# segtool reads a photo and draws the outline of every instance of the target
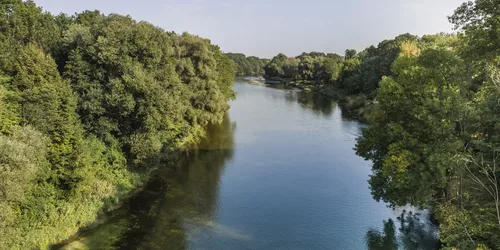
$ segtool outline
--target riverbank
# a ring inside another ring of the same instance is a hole
[[[109,226],[110,222],[127,213],[130,209],[130,203],[142,203],[141,201],[146,199],[143,197],[159,197],[165,193],[167,188],[167,183],[162,177],[164,172],[168,171],[168,166],[171,166],[173,161],[169,161],[172,162],[166,167],[157,168],[149,174],[147,180],[144,181],[142,185],[129,192],[127,196],[120,199],[118,204],[112,208],[105,211],[101,211],[97,216],[95,221],[88,225],[80,229],[70,237],[56,244],[51,245],[48,249],[65,249],[69,250],[80,249],[107,249],[111,247],[111,245],[106,245],[103,239],[107,238],[111,238],[115,236],[120,232],[126,230],[127,226],[122,223],[120,223]],[[96,231],[100,234],[91,234]],[[152,205],[150,204],[142,204],[145,205]]]
[[[80,227],[65,228],[66,234],[58,234],[58,239],[54,238],[47,241],[46,245],[40,245],[40,249],[102,249],[104,245],[101,237],[114,237],[121,232],[128,230],[132,226],[121,223],[108,226],[109,223],[126,214],[132,209],[138,209],[133,206],[149,207],[153,207],[152,203],[156,202],[166,194],[169,183],[173,181],[175,174],[175,169],[183,162],[185,155],[189,155],[189,151],[194,147],[207,140],[206,135],[212,127],[217,125],[208,125],[203,130],[204,136],[197,135],[193,137],[194,139],[182,147],[168,151],[151,158],[146,162],[129,167],[129,169],[143,169],[139,172],[129,171],[137,174],[137,178],[133,185],[119,195],[112,197],[113,203],[107,204],[94,212],[89,214],[93,216],[79,222]],[[92,207],[92,204],[87,204],[88,207],[80,207],[81,211]],[[93,233],[96,231],[100,232],[97,234]]]

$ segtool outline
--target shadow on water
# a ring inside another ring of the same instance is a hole
[[[427,250],[440,249],[441,245],[437,235],[437,228],[431,224],[427,214],[422,214],[410,212],[403,210],[402,214],[396,219],[399,227],[397,232],[396,229],[396,222],[391,219],[383,222],[383,230],[369,229],[365,238],[367,249],[372,250],[396,250],[400,249],[411,250]]]
[[[323,95],[313,92],[300,91],[302,92],[297,93],[297,101],[304,107],[309,108],[313,110],[315,114],[320,114],[328,117],[332,116],[334,112],[336,107],[336,103],[332,101],[332,99],[324,97]]]
[[[233,136],[236,126],[230,122],[229,116],[225,118],[222,124],[215,126],[210,126],[207,130],[207,136],[196,146],[181,153],[176,163],[161,168],[152,176],[150,181],[143,191],[133,197],[109,219],[103,224],[94,229],[83,233],[74,241],[60,248],[63,249],[189,249],[188,230],[190,235],[201,226],[211,225],[217,209],[220,177],[227,161],[231,159],[233,154],[234,140]]]
[[[290,85],[280,84],[268,84],[264,86],[269,88],[287,91],[285,98],[287,103],[293,103],[298,102],[304,107],[312,109],[316,114],[320,114],[329,117],[334,114],[337,106],[341,109],[341,116],[343,120],[360,122],[360,118],[356,110],[351,110],[346,103],[334,98],[326,96],[318,92],[312,91],[304,91],[295,87]]]
[[[327,118],[331,117],[334,113],[336,109],[337,103],[333,101],[333,100],[315,92],[300,91],[295,89],[296,90],[287,90],[287,93],[285,95],[285,100],[288,104],[299,103],[302,107],[313,110],[314,114],[323,116]]]

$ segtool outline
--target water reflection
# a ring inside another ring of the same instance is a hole
[[[198,145],[182,153],[174,166],[160,168],[142,192],[136,195],[110,219],[106,223],[91,231],[82,234],[77,240],[61,249],[189,249],[188,236],[196,235],[195,230],[213,225],[216,212],[219,194],[219,180],[227,161],[231,159],[233,154],[234,140],[233,135],[236,128],[235,124],[231,123],[229,117],[225,117],[222,125],[210,126],[207,131],[207,137]]]
[[[304,107],[312,109],[316,114],[320,114],[328,117],[332,116],[336,108],[336,103],[332,101],[332,99],[323,96],[319,94],[314,92],[309,92],[303,91],[297,93],[297,101]]]
[[[197,236],[201,235],[202,230],[213,228],[216,222],[214,222],[218,206],[220,177],[228,160],[230,160],[233,154],[234,141],[233,136],[236,127],[227,116],[221,126],[213,126],[209,128],[206,138],[196,147],[185,152],[175,167],[170,169],[171,173],[167,174],[168,178],[168,187],[166,196],[162,201],[160,212],[155,218],[155,225],[149,229],[149,233],[141,241],[140,249],[185,249],[189,247],[188,242],[195,241]],[[187,240],[186,233],[192,239]]]
[[[331,117],[334,113],[338,104],[331,99],[324,96],[315,92],[311,92],[292,90],[287,90],[285,96],[285,100],[287,104],[299,103],[302,107],[310,109],[314,112],[314,114],[323,116],[323,117],[327,118]]]
[[[399,226],[398,232],[396,229],[396,225],[393,218],[383,222],[383,230],[371,229],[366,233],[366,245],[369,250],[396,250],[400,249],[413,250],[425,250],[440,249],[440,243],[438,239],[436,227],[429,222],[428,215],[404,211],[402,213],[397,219]]]

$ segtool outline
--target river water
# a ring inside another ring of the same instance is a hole
[[[402,208],[393,210],[372,198],[367,181],[370,174],[370,163],[357,156],[353,149],[356,137],[361,133],[362,124],[345,118],[335,102],[313,93],[287,89],[277,89],[238,81],[235,86],[238,95],[222,125],[210,128],[206,139],[194,148],[185,152],[175,166],[166,167],[159,171],[145,190],[129,201],[117,214],[102,225],[81,235],[78,239],[62,248],[67,249],[343,249],[432,249],[436,247],[435,229],[421,216],[401,216]]]

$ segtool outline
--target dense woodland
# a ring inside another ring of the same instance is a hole
[[[500,249],[500,0],[478,0],[462,4],[449,19],[455,26],[457,34],[426,35],[421,37],[405,34],[381,42],[362,51],[346,50],[344,56],[314,52],[294,57],[288,57],[282,54],[275,56],[265,68],[265,78],[307,86],[326,94],[338,96],[367,121],[369,125],[363,132],[356,145],[357,154],[373,162],[373,173],[369,181],[374,198],[388,203],[392,206],[412,205],[432,209],[439,223],[439,235],[446,249]]]
[[[45,248],[72,235],[80,228],[92,223],[99,212],[111,208],[138,186],[142,185],[158,157],[195,142],[203,135],[205,124],[220,123],[229,107],[227,101],[236,96],[232,89],[235,73],[234,63],[208,40],[185,33],[179,34],[167,32],[146,22],[138,22],[127,16],[102,14],[97,11],[87,11],[71,16],[63,14],[55,16],[44,11],[32,1],[10,0],[0,2],[0,211],[0,249],[22,249]]]
[[[269,59],[263,59],[253,56],[248,57],[243,54],[239,53],[226,53],[226,56],[230,58],[235,63],[236,67],[237,76],[260,76],[264,75],[264,67],[269,63]]]

